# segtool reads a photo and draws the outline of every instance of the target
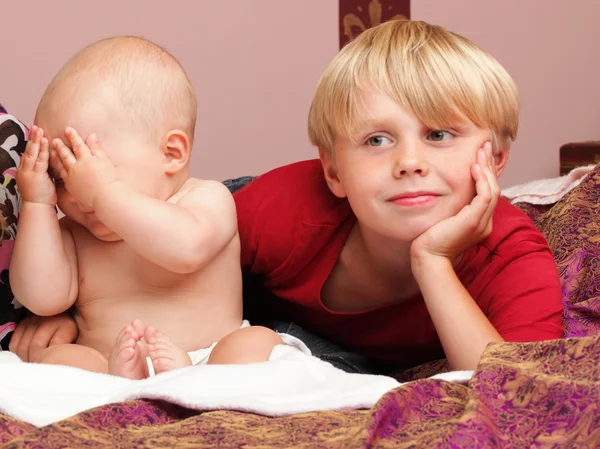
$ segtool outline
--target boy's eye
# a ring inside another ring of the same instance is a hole
[[[373,136],[368,139],[366,143],[371,146],[377,147],[385,145],[391,143],[391,140],[383,136]]]
[[[429,140],[438,142],[446,140],[452,137],[452,135],[450,132],[443,130],[433,130],[428,134],[428,138]]]

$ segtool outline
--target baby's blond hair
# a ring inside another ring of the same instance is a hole
[[[190,81],[181,65],[168,51],[145,39],[132,36],[118,36],[96,42],[84,48],[69,60],[53,79],[44,94],[38,107],[38,114],[53,102],[61,101],[60,96],[68,92],[69,98],[77,98],[80,94],[83,98],[91,92],[102,92],[94,88],[110,89],[111,95],[119,99],[118,110],[124,112],[118,117],[127,120],[129,126],[138,127],[145,133],[158,132],[163,133],[169,129],[182,129],[192,142],[196,119],[196,98]]]
[[[516,137],[518,128],[519,94],[513,79],[495,59],[468,40],[441,27],[415,21],[399,20],[387,22],[364,32],[339,52],[321,77],[310,109],[308,123],[309,137],[313,145],[328,153],[332,153],[336,136],[353,137],[360,109],[361,91],[376,90],[388,96],[417,117],[426,126],[432,129],[443,129],[468,119],[481,128],[489,128],[492,133],[492,142],[495,152],[507,149]]]

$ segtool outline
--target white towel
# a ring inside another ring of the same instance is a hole
[[[14,354],[0,351],[0,413],[39,426],[50,424],[89,409],[106,404],[142,398],[162,400],[196,410],[239,410],[270,416],[280,416],[314,411],[370,408],[388,391],[400,385],[395,379],[385,376],[351,374],[343,372],[329,364],[289,346],[279,345],[274,350],[269,362],[244,365],[211,365],[193,366],[165,373],[142,380],[134,380],[86,371],[72,367],[24,363]],[[449,381],[466,382],[472,377],[472,371],[447,373],[436,378]]]
[[[566,175],[554,178],[540,179],[510,187],[502,190],[501,195],[506,198],[513,204],[521,202],[542,205],[546,205],[556,203],[567,193],[582,182],[586,175],[594,169],[595,165],[578,167],[574,169]]]

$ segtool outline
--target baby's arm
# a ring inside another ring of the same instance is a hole
[[[153,198],[139,192],[120,181],[113,164],[99,146],[94,136],[89,136],[87,145],[74,129],[68,128],[65,134],[71,145],[72,151],[59,139],[55,139],[53,160],[69,192],[81,203],[93,209],[98,219],[125,241],[142,256],[165,269],[178,273],[189,273],[199,270],[227,246],[237,234],[237,221],[234,201],[227,188],[217,181],[203,181],[193,186],[175,203]]]
[[[43,131],[36,127],[32,127],[26,150],[22,157],[17,173],[17,184],[22,196],[22,205],[19,220],[19,231],[16,239],[9,272],[11,287],[16,299],[35,314],[45,316],[58,314],[68,309],[74,302],[77,296],[77,268],[74,243],[70,234],[66,229],[61,229],[55,210],[56,196],[54,185],[48,174],[48,142],[43,136]]]
[[[197,271],[209,262],[230,243],[237,233],[237,221],[234,201],[228,189],[217,181],[204,181],[193,187],[175,203],[161,201],[139,193],[119,182],[112,183],[98,194],[93,207],[99,219],[122,238],[141,255],[156,264],[173,272],[186,273]]]

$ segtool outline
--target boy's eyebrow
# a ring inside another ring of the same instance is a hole
[[[394,121],[388,118],[366,118],[364,119],[358,119],[355,121],[353,126],[354,130],[358,131],[371,128],[376,128],[393,124]]]

